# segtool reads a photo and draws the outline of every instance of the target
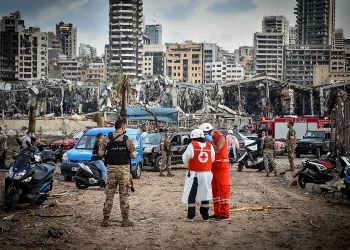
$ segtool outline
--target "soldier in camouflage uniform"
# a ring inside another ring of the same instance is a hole
[[[171,173],[171,159],[172,155],[171,146],[171,142],[169,136],[169,130],[170,129],[166,128],[164,130],[164,135],[162,139],[160,144],[162,155],[162,163],[160,167],[160,175],[158,176],[164,177],[163,171],[167,170],[167,175],[168,177],[172,177],[175,175]]]
[[[5,169],[6,167],[5,162],[6,158],[7,144],[7,135],[3,132],[1,126],[0,128],[0,169]]]
[[[101,224],[103,226],[109,226],[109,219],[113,204],[114,197],[118,184],[119,186],[119,194],[122,219],[122,226],[126,227],[135,225],[129,219],[129,212],[130,208],[129,205],[130,173],[130,158],[136,158],[137,154],[133,141],[125,135],[126,129],[126,123],[122,120],[118,120],[115,124],[116,131],[113,134],[113,138],[112,142],[107,136],[102,142],[99,149],[99,157],[106,157],[108,177],[106,192],[106,198],[103,211],[104,218]]]
[[[272,165],[275,177],[277,176],[276,165],[274,159],[275,140],[271,135],[272,135],[272,131],[270,130],[268,130],[268,134],[265,138],[264,136],[263,144],[262,149],[263,147],[264,166],[267,173],[266,176],[269,177],[269,167],[270,163]]]
[[[288,131],[286,140],[287,146],[288,157],[290,164],[290,171],[293,171],[294,169],[294,156],[296,145],[296,132],[293,128],[294,124],[293,122],[289,122],[288,125],[289,131]]]

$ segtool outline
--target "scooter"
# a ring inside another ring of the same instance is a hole
[[[82,162],[78,164],[78,170],[77,174],[72,178],[75,179],[76,187],[79,189],[86,189],[90,186],[96,186],[105,187],[105,184],[103,179],[102,178],[102,174],[99,168],[96,166],[91,162]]]
[[[248,169],[257,169],[260,171],[261,171],[265,170],[264,166],[264,162],[263,155],[259,156],[254,159],[255,160],[255,164],[249,165],[248,163],[250,159],[248,153],[249,153],[255,150],[252,150],[248,147],[243,147],[247,150],[246,151],[238,160],[238,167],[237,171],[240,172],[242,171],[245,166]],[[269,165],[269,171],[270,173],[273,171],[273,167],[270,163]]]
[[[343,168],[347,165],[345,157],[340,156],[336,156],[328,154],[326,159],[315,160],[311,160],[307,159],[303,160],[301,164],[301,168],[294,176],[295,179],[298,176],[298,183],[301,188],[305,188],[306,183],[310,183],[323,184],[332,180],[333,178],[341,173]],[[336,169],[336,161],[339,161],[341,169]]]
[[[8,212],[14,209],[18,205],[16,204],[27,203],[41,205],[48,197],[49,193],[52,189],[53,185],[53,178],[56,171],[56,165],[51,163],[42,163],[39,155],[34,153],[34,147],[28,143],[26,148],[22,149],[15,157],[15,160],[5,179],[5,197],[2,204],[2,211]]]

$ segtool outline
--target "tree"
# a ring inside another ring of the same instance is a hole
[[[126,121],[127,113],[127,101],[128,97],[131,92],[131,88],[128,77],[121,69],[117,69],[113,68],[111,70],[112,87],[113,89],[121,99],[121,108],[119,114],[119,118],[125,121]]]
[[[29,117],[29,123],[28,130],[34,133],[35,133],[36,121],[36,109],[37,103],[36,96],[32,95],[31,98],[30,102]]]

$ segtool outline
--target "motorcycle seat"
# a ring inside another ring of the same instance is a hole
[[[333,169],[334,168],[333,164],[327,161],[319,161],[319,163],[323,165],[328,169]]]
[[[40,180],[44,179],[47,175],[55,170],[56,166],[54,166],[50,164],[43,164],[43,165],[36,167],[33,177],[34,180]]]

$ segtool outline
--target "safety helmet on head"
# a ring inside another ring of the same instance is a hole
[[[213,130],[213,126],[212,125],[208,123],[203,123],[205,124],[200,125],[199,129],[205,132],[207,132]]]
[[[199,129],[195,129],[191,132],[190,137],[191,139],[202,138],[204,138],[204,132],[201,130]]]
[[[233,130],[228,130],[228,134],[233,134]]]

